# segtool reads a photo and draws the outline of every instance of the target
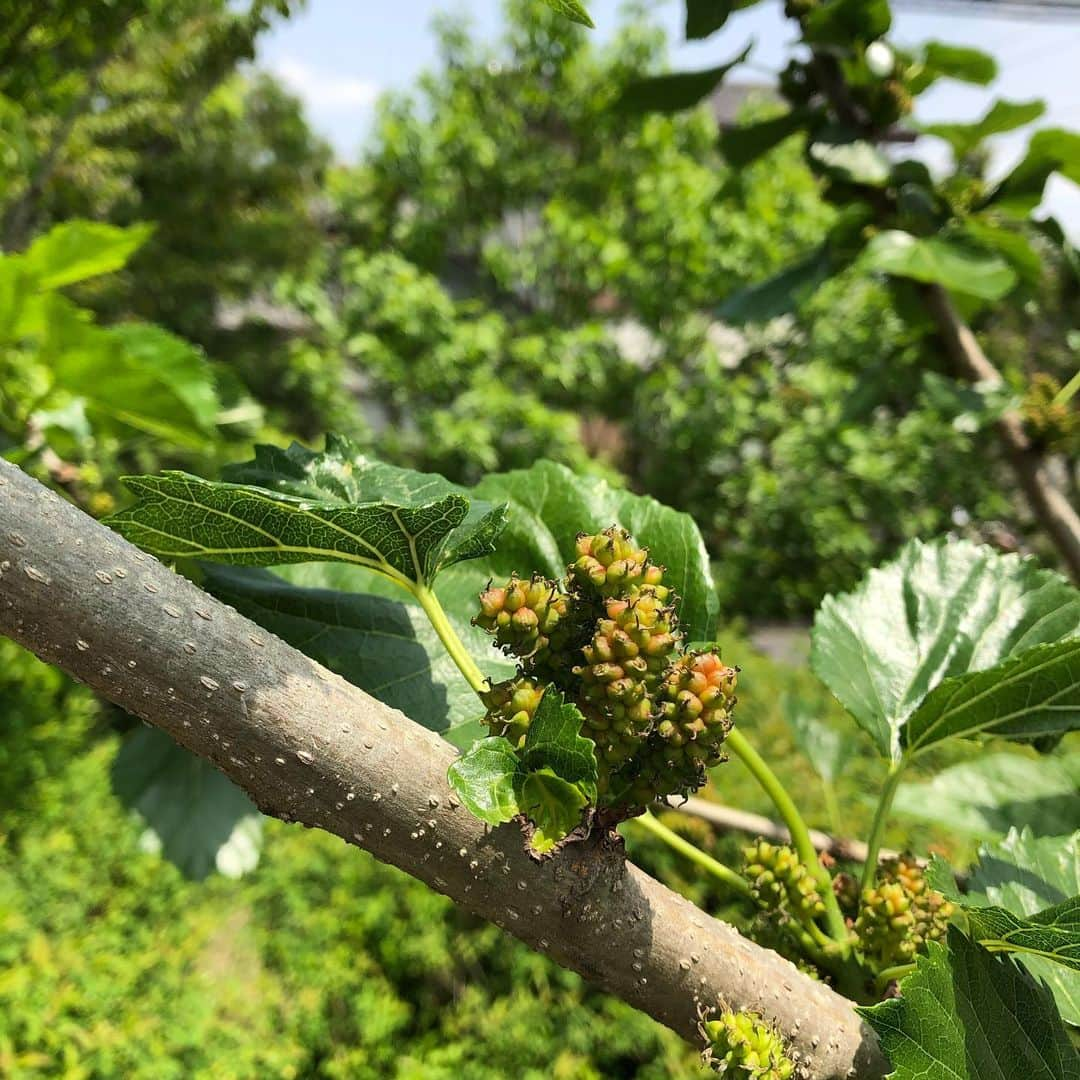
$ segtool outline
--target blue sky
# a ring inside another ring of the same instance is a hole
[[[343,160],[354,159],[370,129],[373,107],[380,91],[408,86],[435,59],[430,20],[438,12],[466,12],[478,32],[489,39],[500,31],[500,0],[397,0],[396,4],[366,0],[309,0],[306,10],[263,37],[258,63],[279,75],[305,102],[311,123],[330,140]],[[1049,109],[1040,124],[1080,128],[1080,19],[961,13],[954,4],[895,5],[892,39],[902,46],[932,38],[980,47],[999,58],[999,77],[989,89],[943,82],[919,99],[919,119],[972,119],[982,113],[995,96],[1021,101],[1042,97]],[[736,72],[735,78],[762,80],[786,62],[786,46],[793,34],[777,0],[768,0],[733,17],[723,31],[702,43],[682,43],[682,0],[656,3],[656,17],[668,28],[676,67],[704,67],[735,55],[750,38],[757,40],[750,68]],[[1080,190],[1055,177],[1049,191],[1048,208],[1067,221],[1071,233],[1080,235]],[[603,38],[618,21],[619,0],[593,0],[587,5]],[[995,165],[1002,170],[1023,151],[1025,134],[999,137]],[[935,140],[926,139],[924,152],[932,162],[941,152]]]

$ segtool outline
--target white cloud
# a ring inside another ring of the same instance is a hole
[[[316,70],[303,62],[289,58],[282,58],[271,63],[271,71],[313,110],[326,110],[368,108],[373,105],[381,88],[373,82],[328,71]]]

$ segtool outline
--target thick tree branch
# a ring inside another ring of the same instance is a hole
[[[874,1037],[843,997],[804,976],[782,957],[748,942],[624,860],[620,843],[609,841],[577,845],[540,864],[527,857],[516,825],[488,829],[459,805],[445,779],[454,751],[445,741],[357,689],[143,553],[0,459],[0,630],[207,759],[241,785],[268,815],[325,829],[393,864],[691,1039],[695,1037],[699,1009],[723,1001],[733,1008],[756,1008],[777,1023],[799,1054],[805,1078],[879,1078],[887,1071]]]
[[[1008,411],[999,420],[997,426],[1006,453],[1034,515],[1053,541],[1075,580],[1080,581],[1080,515],[1048,474],[1043,456],[1031,446],[1019,416]],[[957,312],[946,290],[941,285],[926,285],[922,292],[942,338],[962,376],[972,382],[1002,383],[1002,376],[984,352],[971,330]]]

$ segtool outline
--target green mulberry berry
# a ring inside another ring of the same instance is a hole
[[[955,906],[940,893],[930,887],[926,880],[924,870],[911,855],[906,854],[882,861],[879,873],[883,881],[897,882],[911,899],[911,909],[914,917],[913,938],[916,950],[923,950],[928,940],[940,940],[945,936],[948,921],[955,912]]]
[[[669,745],[681,748],[708,767],[723,760],[721,746],[732,725],[732,711],[736,702],[735,693],[737,670],[724,665],[718,655],[712,652],[688,653],[678,658],[666,671],[658,697],[661,718],[657,731]]]
[[[854,926],[863,953],[879,969],[907,963],[913,959],[917,949],[914,938],[915,920],[910,895],[898,881],[886,881],[862,891],[860,910]]]
[[[506,652],[521,658],[539,657],[551,646],[553,634],[557,639],[568,615],[568,598],[560,591],[557,583],[536,574],[526,582],[514,575],[506,585],[487,588],[480,596],[480,612],[472,622],[495,636],[497,645]]]
[[[679,657],[666,669],[654,696],[655,703],[653,729],[637,758],[639,776],[631,794],[644,804],[664,795],[687,794],[700,788],[705,781],[705,770],[725,760],[722,745],[731,727],[737,671],[724,665],[715,653],[691,653]]]
[[[602,749],[608,749],[612,764],[625,760],[653,725],[655,706],[652,695],[659,683],[679,638],[673,608],[665,606],[662,590],[652,586],[630,589],[627,598],[611,598],[605,601],[605,615],[597,622],[592,641],[581,649],[585,661],[573,669],[580,679],[583,709],[590,735]]]
[[[750,883],[752,896],[761,908],[768,909],[787,908],[801,921],[805,922],[824,913],[825,908],[813,876],[807,867],[801,862],[793,849],[785,845],[774,845],[760,838],[756,843],[744,849],[744,875]]]
[[[724,1010],[717,1019],[705,1020],[701,1025],[701,1031],[706,1043],[704,1060],[719,1072],[753,1080],[789,1080],[795,1075],[794,1063],[787,1055],[782,1037],[773,1027],[754,1014]]]
[[[1038,373],[1033,376],[1021,405],[1021,413],[1027,435],[1036,447],[1046,448],[1071,455],[1080,449],[1080,413],[1068,403],[1056,400],[1061,388],[1056,379],[1045,373]]]
[[[569,568],[569,576],[585,593],[607,598],[625,594],[633,587],[651,586],[663,592],[663,599],[667,599],[667,590],[662,590],[663,568],[648,562],[648,549],[638,548],[629,533],[614,525],[598,534],[579,534],[576,543],[578,558]]]
[[[481,698],[488,711],[483,719],[493,735],[505,736],[516,748],[521,746],[543,695],[545,687],[526,677],[517,678],[495,684],[481,694]]]
[[[884,860],[879,868],[877,885],[862,892],[859,914],[854,924],[862,950],[869,960],[880,969],[910,962],[918,952],[924,951],[929,940],[941,940],[945,935],[949,920],[955,912],[955,906],[941,894],[929,887],[922,868],[912,856],[902,855],[892,859]]]

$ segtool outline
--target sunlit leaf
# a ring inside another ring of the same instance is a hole
[[[1045,103],[1039,99],[1026,102],[1013,102],[997,99],[980,120],[970,123],[935,123],[922,126],[922,132],[941,138],[949,143],[955,156],[959,159],[972,151],[986,138],[1013,130],[1037,119],[1045,112]]]
[[[37,288],[43,290],[55,289],[120,269],[153,232],[153,226],[141,224],[124,228],[100,222],[73,220],[56,226],[33,241],[21,260],[33,278]]]
[[[866,268],[923,282],[939,284],[950,290],[988,300],[1000,299],[1013,288],[1017,280],[1017,274],[1002,257],[986,250],[973,247],[958,240],[935,237],[920,238],[900,230],[886,230],[874,236],[866,248],[862,260]]]
[[[513,746],[504,737],[487,737],[477,742],[450,766],[448,774],[449,782],[471,813],[492,826],[508,821],[521,812],[516,792],[520,767]]]
[[[593,29],[595,25],[584,6],[577,0],[541,0],[556,12],[575,22]]]
[[[1038,837],[1029,829],[1013,830],[1004,840],[980,847],[978,864],[971,871],[967,901],[997,905],[1019,916],[1030,916],[1055,907],[1080,894],[1080,832],[1072,831],[1069,835]],[[1080,975],[1050,960],[1031,956],[1023,956],[1019,958],[1035,977],[1047,983],[1053,992],[1061,1015],[1071,1024],[1080,1026]],[[1072,820],[1073,831],[1078,820],[1075,815]]]
[[[444,567],[491,552],[505,521],[505,507],[479,503],[440,477],[410,472],[367,459],[346,440],[328,436],[326,451],[316,454],[294,444],[287,452],[263,446],[252,465],[236,469],[233,476],[257,478],[264,486],[208,481],[178,471],[124,479],[140,501],[110,518],[110,524],[133,542],[164,558],[192,557],[241,565],[269,565],[294,562],[343,561],[373,569],[404,585],[427,586]]]
[[[811,665],[886,757],[918,752],[948,737],[993,734],[1029,739],[1053,731],[1066,731],[1080,725],[1080,593],[1060,576],[1027,560],[962,541],[912,542],[891,562],[870,572],[854,592],[825,599],[818,611],[812,635]]]
[[[921,65],[922,70],[916,73],[913,80],[912,93],[919,93],[938,78],[945,77],[978,85],[987,85],[997,76],[997,63],[991,55],[974,48],[932,41],[924,46]]]
[[[579,532],[597,532],[613,524],[621,525],[650,550],[650,558],[666,567],[665,582],[679,595],[679,622],[688,639],[704,639],[713,637],[718,604],[708,556],[699,530],[692,518],[653,499],[614,487],[594,477],[580,476],[562,466],[543,460],[529,469],[489,475],[472,490],[476,498],[509,504],[508,524],[492,556],[455,567],[440,585],[439,593],[449,610],[475,613],[476,595],[489,578],[504,579],[515,571],[522,575],[537,571],[556,579],[576,557],[575,540]]]

